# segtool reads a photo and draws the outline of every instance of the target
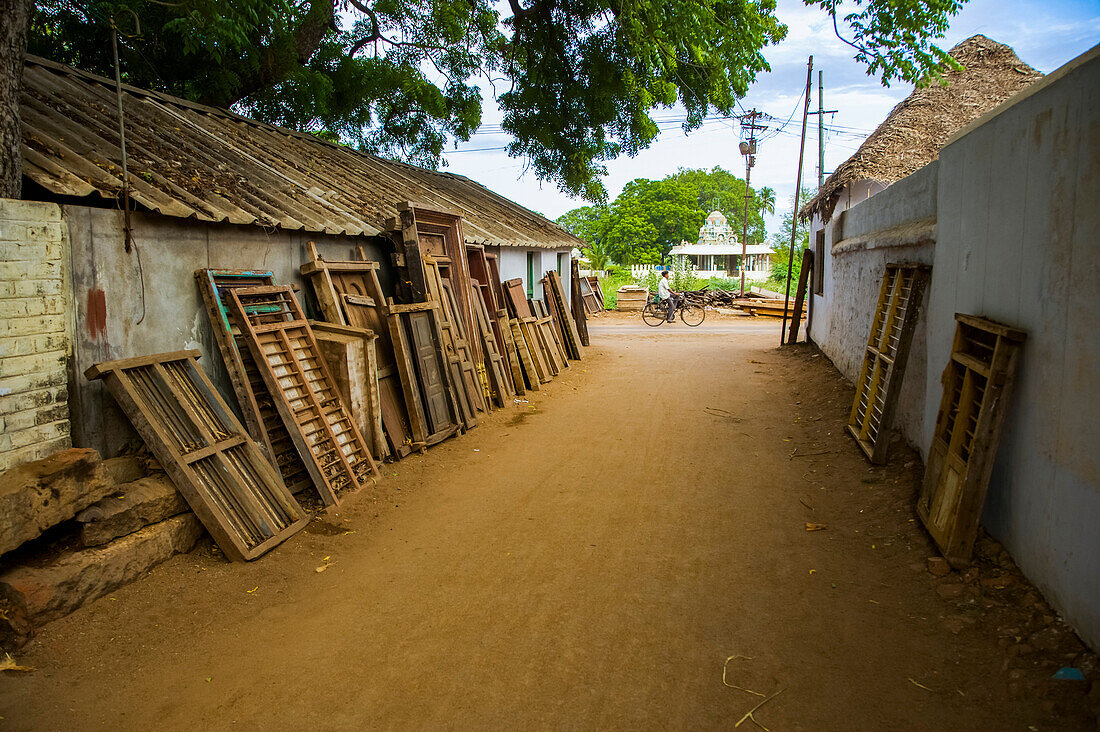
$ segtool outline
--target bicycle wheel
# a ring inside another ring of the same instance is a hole
[[[647,303],[642,310],[642,319],[647,325],[655,327],[662,325],[665,321],[667,317],[666,313],[658,306],[651,303]]]
[[[680,310],[680,317],[683,323],[691,327],[695,327],[703,323],[705,316],[705,307],[698,305],[689,303],[684,305]]]

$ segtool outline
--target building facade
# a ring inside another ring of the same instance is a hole
[[[716,210],[710,213],[700,229],[697,243],[682,242],[670,251],[670,256],[686,258],[694,267],[697,274],[702,277],[740,277],[741,269],[742,246],[731,228],[725,215]],[[753,244],[745,246],[745,273],[747,279],[757,281],[766,280],[770,272],[773,250],[765,244]]]

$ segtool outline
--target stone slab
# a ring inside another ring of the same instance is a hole
[[[119,537],[136,532],[147,526],[189,511],[189,506],[170,479],[165,474],[157,474],[118,486],[117,491],[93,504],[76,515],[76,519],[83,524],[81,531],[82,544],[87,547],[101,546]]]
[[[38,536],[47,529],[73,517],[80,511],[109,494],[116,488],[97,451],[85,448],[70,448],[45,458],[14,467],[0,475],[0,555],[5,553]]]
[[[42,566],[19,566],[0,574],[0,647],[14,648],[21,645],[32,636],[35,630],[48,622],[65,616],[86,604],[140,578],[151,569],[176,554],[189,551],[203,534],[204,528],[193,514],[183,514],[150,526],[101,547],[67,553]]]

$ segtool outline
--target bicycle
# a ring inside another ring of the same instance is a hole
[[[680,296],[674,311],[679,313],[679,317],[684,324],[690,327],[696,327],[702,324],[705,318],[705,308],[700,304],[690,301],[688,297]],[[648,325],[655,327],[662,325],[668,320],[667,308],[660,303],[655,297],[650,297],[641,313],[643,321]]]

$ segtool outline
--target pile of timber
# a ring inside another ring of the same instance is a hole
[[[691,302],[713,308],[727,308],[738,309],[751,315],[782,317],[786,300],[779,294],[757,288],[753,288],[742,297],[737,293],[731,291],[704,289],[684,292],[684,296]],[[792,298],[786,309],[787,316],[791,318],[794,303]]]
[[[527,299],[519,282],[501,282],[497,257],[464,240],[461,216],[405,203],[384,232],[397,282],[395,292],[384,291],[379,276],[381,262],[369,261],[360,247],[352,260],[324,259],[311,241],[301,271],[316,319],[308,319],[292,288],[275,282],[271,272],[256,270],[201,270],[196,273],[223,361],[237,397],[244,424],[222,419],[208,436],[200,423],[176,443],[199,436],[194,444],[207,453],[216,452],[227,435],[245,434],[262,448],[262,455],[289,492],[274,493],[260,467],[215,486],[205,484],[206,474],[181,474],[176,483],[187,483],[206,511],[195,510],[229,557],[248,559],[297,530],[302,500],[332,505],[379,478],[378,461],[402,459],[476,427],[482,416],[543,385],[579,357],[588,340],[585,305],[574,269],[572,298],[567,298],[558,272],[547,272],[540,284],[542,299]],[[165,466],[188,462],[191,452],[176,454],[155,434],[143,436]],[[159,420],[156,414],[131,415],[136,426]],[[255,514],[266,519],[267,534],[256,534]],[[185,415],[166,420],[165,433],[187,420]],[[250,505],[250,497],[260,496],[259,506]],[[191,390],[206,394],[202,383]]]
[[[637,310],[639,311],[643,309],[649,297],[649,293],[646,288],[634,285],[623,285],[617,289],[617,309],[621,311],[628,310]]]

